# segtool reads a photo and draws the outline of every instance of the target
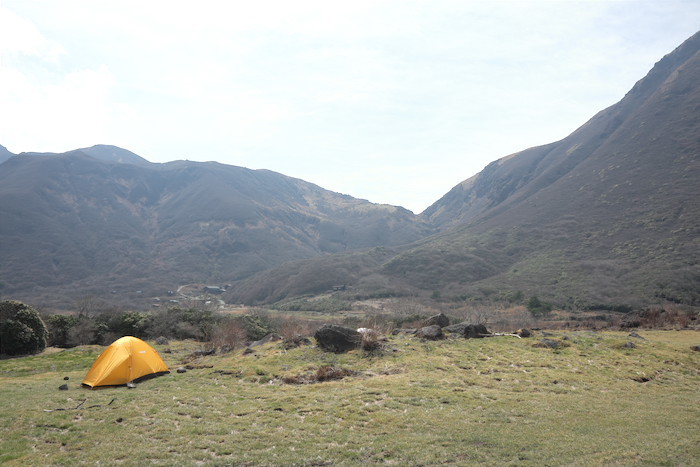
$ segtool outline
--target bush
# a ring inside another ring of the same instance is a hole
[[[48,330],[35,309],[18,301],[2,301],[0,305],[0,354],[13,355],[30,354],[39,353],[45,349],[48,341]]]
[[[49,344],[52,346],[65,348],[74,346],[70,339],[71,331],[76,324],[76,319],[74,316],[58,314],[50,315],[46,320],[46,322],[49,333]]]
[[[528,311],[534,316],[540,316],[545,315],[552,311],[552,305],[548,303],[541,302],[537,296],[533,296],[528,300],[527,307]]]
[[[242,326],[245,330],[247,335],[250,340],[255,341],[259,340],[276,330],[268,316],[262,313],[256,313],[254,314],[246,314],[241,319]]]
[[[171,308],[171,309],[160,311],[153,315],[148,323],[147,332],[151,337],[162,336],[178,339],[195,339],[201,341],[207,341],[211,340],[214,330],[218,323],[219,318],[213,311],[194,308]]]

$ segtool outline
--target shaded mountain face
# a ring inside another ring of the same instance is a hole
[[[668,300],[685,303],[700,303],[700,136],[700,32],[657,63],[620,102],[604,110],[563,140],[517,153],[494,162],[477,175],[456,186],[421,215],[441,232],[403,249],[364,270],[363,277],[373,276],[380,289],[438,291],[443,297],[502,298],[510,296],[537,295],[562,305],[585,306],[600,304],[640,304]],[[234,285],[231,297],[243,301],[261,300],[265,283],[256,283],[257,278]],[[275,284],[287,284],[288,290],[268,285],[264,292],[274,297],[303,292],[314,284],[289,290],[289,282],[275,275]],[[294,273],[313,278],[324,266],[312,260]],[[346,274],[347,280],[335,279],[364,289],[367,284],[355,274]]]
[[[13,153],[12,153],[8,150],[4,146],[0,145],[0,164],[14,155]]]
[[[5,285],[0,292],[21,298],[57,296],[70,302],[70,297],[99,296],[112,291],[137,290],[156,295],[185,283],[222,283],[244,278],[251,274],[288,261],[382,245],[390,246],[414,241],[431,233],[427,224],[404,208],[374,204],[328,191],[312,184],[266,170],[252,170],[220,164],[178,161],[165,164],[153,164],[128,151],[107,145],[57,154],[24,154],[12,157],[0,165],[0,280]]]

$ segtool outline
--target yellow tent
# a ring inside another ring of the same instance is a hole
[[[150,376],[155,376],[160,374],[169,373],[169,369],[160,356],[152,347],[145,342],[135,337],[127,336],[115,341],[102,353],[94,363],[82,383],[91,387],[117,385],[123,385],[138,379]]]

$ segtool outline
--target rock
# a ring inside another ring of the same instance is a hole
[[[450,333],[463,334],[465,327],[470,324],[466,322],[462,322],[450,325],[449,325],[443,328],[443,331],[450,332]]]
[[[639,339],[645,340],[645,338],[640,335],[639,334],[635,332],[632,332],[627,336]]]
[[[170,354],[172,353],[172,350],[170,348],[166,348],[168,349],[163,350],[163,353]]]
[[[628,348],[633,349],[637,347],[633,342],[629,341],[623,346],[626,348]]]
[[[420,329],[415,333],[416,337],[422,338],[430,340],[436,340],[443,339],[444,335],[440,326],[436,324],[434,325],[426,326]]]
[[[68,385],[66,384],[64,384],[58,387],[59,390],[68,390]]]
[[[515,334],[516,334],[522,338],[527,338],[532,336],[532,332],[529,330],[525,328],[520,328],[522,329],[518,329]]]
[[[253,347],[262,345],[266,344],[270,342],[282,340],[281,336],[275,333],[270,333],[261,339],[257,341],[252,342],[249,346],[249,347]]]
[[[444,327],[444,331],[453,333],[458,334],[466,338],[476,338],[485,337],[481,334],[490,334],[485,325],[481,324],[472,324],[465,321],[460,323]]]
[[[361,334],[354,329],[344,327],[337,325],[329,325],[327,324],[318,329],[314,335],[319,346],[324,350],[338,353],[348,351],[357,348],[361,342]]]
[[[155,343],[158,345],[168,345],[169,343],[169,342],[167,338],[163,336],[158,336],[160,337],[156,338]]]
[[[132,382],[129,382],[126,384],[127,388],[132,389],[137,387],[136,384]]]
[[[450,321],[448,317],[443,313],[439,313],[430,317],[424,321],[423,325],[426,327],[434,325],[438,325],[441,329],[450,325]]]
[[[392,330],[392,335],[405,334],[416,334],[417,330],[418,329],[412,328],[398,328],[400,329],[396,329]]]
[[[254,350],[249,347],[247,347],[243,352],[244,355],[248,355],[254,353]]]
[[[482,338],[486,335],[490,334],[485,325],[481,324],[470,324],[465,327],[462,335],[466,338]]]
[[[116,421],[117,423],[121,423],[123,422],[123,418],[121,417],[117,418]]]
[[[179,368],[177,368],[176,372],[179,373],[185,373],[187,370],[185,368],[181,367]]]
[[[63,379],[64,381],[68,381],[70,378],[67,376],[66,375]]]
[[[700,352],[700,345],[695,345],[697,346],[693,346],[692,345],[691,350]]]
[[[306,337],[298,335],[294,335],[291,339],[285,339],[284,344],[283,343],[285,349],[290,349],[299,347],[303,345],[311,345],[310,339]]]

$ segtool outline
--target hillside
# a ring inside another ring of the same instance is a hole
[[[632,305],[668,300],[683,303],[700,303],[700,163],[700,32],[662,59],[620,102],[604,110],[563,140],[517,153],[493,162],[479,174],[459,184],[422,214],[424,220],[434,225],[442,232],[403,249],[377,266],[364,271],[365,277],[371,275],[383,290],[388,283],[396,290],[414,293],[438,293],[445,298],[499,299],[521,293],[543,297],[563,306]],[[288,282],[275,275],[276,288],[258,281],[264,275],[237,285],[231,291],[232,299],[253,301],[263,299],[262,288],[274,297],[305,293],[309,286],[281,291]],[[322,275],[323,263],[306,262],[296,274],[312,277]],[[346,282],[364,290],[358,277],[348,273]]]
[[[111,290],[121,298],[138,291],[157,296],[186,282],[223,284],[282,263],[321,255],[384,245],[389,246],[411,242],[431,232],[427,224],[405,209],[372,203],[325,190],[315,185],[266,170],[253,170],[220,164],[180,161],[155,165],[128,151],[107,145],[57,154],[20,154],[0,165],[0,256],[0,281],[4,282],[3,294],[30,301],[43,296],[49,305],[60,299],[67,304],[84,295],[109,296]]]

